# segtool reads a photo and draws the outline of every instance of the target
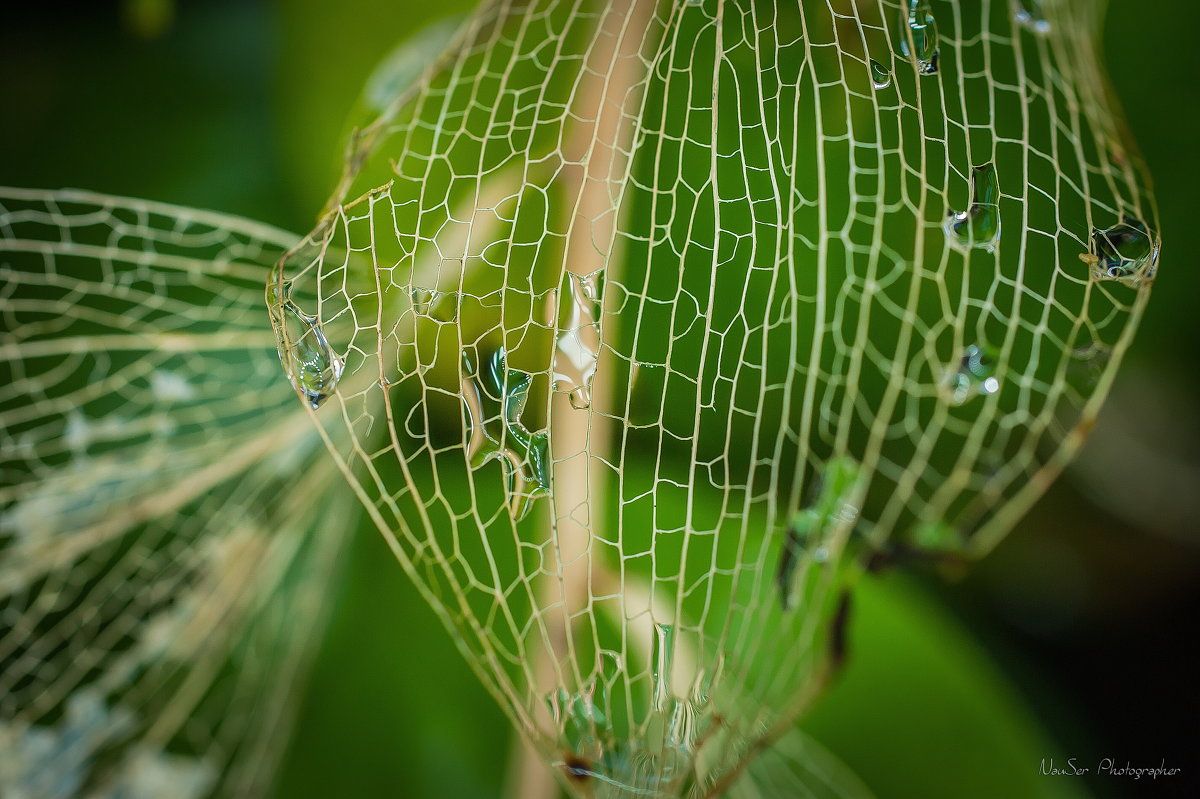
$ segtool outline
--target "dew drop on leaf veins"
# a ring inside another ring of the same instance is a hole
[[[936,22],[929,0],[907,0],[901,8],[901,26],[899,34],[899,49],[904,56],[915,61],[918,72],[923,75],[932,75],[938,72],[938,35]]]
[[[457,318],[457,311],[454,293],[413,286],[409,291],[410,302],[415,313],[421,316],[448,322],[454,322]]]
[[[554,722],[560,730],[564,742],[572,751],[577,752],[605,737],[609,727],[608,719],[604,709],[610,705],[606,685],[600,681],[592,681],[580,692],[573,694],[565,688],[560,687],[545,698]]]
[[[1121,222],[1107,229],[1093,229],[1090,253],[1080,255],[1080,259],[1090,266],[1093,278],[1100,280],[1114,280],[1133,286],[1153,279],[1157,266],[1160,244],[1144,223],[1126,216]]]
[[[871,59],[869,64],[874,88],[879,89],[887,88],[891,83],[892,78],[890,73],[886,67],[878,61]]]
[[[942,385],[944,396],[952,405],[961,405],[978,396],[993,394],[1000,390],[1000,383],[996,375],[995,353],[989,348],[971,344],[963,352],[957,365],[949,372]]]
[[[599,351],[599,275],[596,271],[585,276],[567,272],[566,287],[562,301],[568,309],[564,325],[557,340],[553,363],[554,389],[567,393],[572,407],[578,410],[591,406],[591,386],[597,366]]]
[[[272,324],[276,337],[279,356],[289,380],[297,391],[302,394],[314,410],[335,391],[345,364],[333,351],[317,317],[306,314],[291,300],[289,284],[273,284],[269,287],[272,300],[269,304]]]
[[[411,304],[415,312],[422,315],[428,315],[430,308],[435,300],[435,293],[433,290],[419,287],[412,287],[409,292]]]
[[[472,468],[478,468],[493,460],[500,461],[504,469],[510,509],[514,519],[520,520],[529,513],[533,501],[550,493],[550,466],[548,436],[545,432],[530,432],[521,421],[532,381],[530,373],[506,367],[506,350],[499,348],[488,358],[479,363],[470,350],[463,350],[461,381],[462,397],[466,407],[468,439],[468,458]]]
[[[944,228],[951,243],[960,249],[982,248],[992,252],[1000,235],[999,190],[995,166],[991,163],[973,168],[971,176],[971,203],[966,211],[950,213],[944,224]]]

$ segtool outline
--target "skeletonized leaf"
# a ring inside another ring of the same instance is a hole
[[[1043,490],[1083,441],[1147,298],[1159,255],[1154,209],[1105,87],[1095,50],[1099,6],[1082,0],[1037,4],[1037,15],[1015,2],[523,2],[485,3],[417,82],[358,130],[327,215],[271,279],[285,351],[289,301],[323,345],[321,428],[351,486],[496,698],[578,796],[710,796],[753,754],[789,729],[839,661],[850,588],[866,566],[907,557],[961,557],[985,553]]]
[[[0,793],[7,797],[159,797],[252,796],[264,790],[284,741],[290,691],[305,665],[351,507],[326,496],[331,474],[316,437],[283,382],[262,295],[269,267],[297,238],[291,234],[218,214],[85,192],[0,189],[0,316],[0,672]]]

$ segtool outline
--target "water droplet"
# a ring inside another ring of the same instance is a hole
[[[990,348],[970,345],[964,351],[957,365],[948,374],[942,385],[944,396],[952,405],[962,405],[976,396],[993,394],[999,391],[1000,383],[996,375],[995,353]]]
[[[1018,24],[1037,34],[1047,34],[1050,30],[1050,24],[1045,20],[1042,10],[1042,0],[1019,0],[1015,18]]]
[[[967,211],[950,213],[943,226],[951,243],[961,248],[982,248],[993,252],[1000,233],[999,190],[996,171],[992,163],[973,168],[971,176],[971,203]]]
[[[786,611],[798,607],[803,589],[803,570],[798,567],[807,560],[819,564],[829,563],[834,550],[832,537],[839,529],[856,524],[860,509],[851,502],[862,472],[859,464],[848,456],[832,458],[826,465],[820,477],[815,501],[794,515],[786,531],[776,577],[782,607]]]
[[[902,10],[902,24],[899,41],[900,52],[906,57],[914,60],[921,75],[932,75],[938,72],[938,35],[936,21],[928,0],[908,0]]]
[[[890,73],[886,67],[878,61],[870,59],[870,68],[874,89],[880,89],[887,88],[891,83],[892,78]]]
[[[409,291],[410,300],[414,311],[419,315],[446,321],[455,321],[457,317],[457,309],[454,299],[454,292],[446,292],[414,286]]]
[[[584,409],[591,406],[591,385],[597,366],[599,347],[599,271],[585,275],[566,273],[565,284],[570,291],[560,293],[569,308],[568,315],[557,342],[553,366],[554,389],[568,394],[573,409]]]
[[[652,651],[652,682],[655,711],[665,712],[672,697],[671,683],[672,677],[675,640],[675,627],[667,624],[655,624]]]
[[[279,356],[288,377],[295,389],[305,397],[314,410],[334,392],[344,367],[343,361],[336,356],[328,341],[317,317],[305,314],[290,298],[290,286],[285,284],[280,288],[278,284],[271,284],[272,301],[269,305],[271,320],[276,336]]]
[[[412,287],[409,292],[413,309],[419,314],[427,315],[436,295],[434,291],[430,289],[418,287]]]
[[[1092,275],[1096,280],[1116,280],[1132,286],[1154,279],[1160,248],[1160,244],[1143,223],[1130,217],[1125,217],[1120,223],[1107,229],[1094,229],[1092,235],[1092,245],[1090,254],[1081,254],[1079,258],[1090,266]]]
[[[574,695],[562,687],[548,695],[546,699],[553,720],[561,732],[565,743],[572,751],[579,752],[602,737],[608,726],[608,719],[604,709],[608,703],[606,688],[603,683],[590,682],[585,689]]]
[[[568,397],[571,407],[577,410],[582,410],[590,407],[590,398],[586,389],[582,387],[577,387],[569,393]]]
[[[518,521],[528,514],[534,500],[550,493],[550,465],[548,437],[545,432],[531,433],[520,420],[525,407],[532,379],[529,373],[506,367],[506,351],[501,347],[489,358],[477,366],[470,350],[463,350],[461,388],[467,414],[466,424],[470,433],[468,456],[471,467],[477,468],[492,460],[499,460],[504,466],[512,516]]]

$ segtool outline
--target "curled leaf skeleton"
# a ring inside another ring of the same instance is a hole
[[[5,467],[0,587],[18,626],[3,630],[0,741],[81,739],[76,780],[118,787],[177,772],[180,796],[247,795],[268,783],[273,753],[257,745],[283,694],[266,692],[261,720],[233,726],[213,722],[272,666],[246,654],[260,648],[295,675],[309,646],[279,619],[316,611],[338,547],[317,522],[359,505],[454,636],[456,645],[544,764],[517,779],[534,796],[553,775],[576,797],[758,795],[832,779],[843,796],[864,790],[794,727],[843,657],[849,593],[876,556],[900,548],[984,555],[1047,486],[1084,440],[1147,300],[1159,253],[1153,201],[1119,130],[1090,41],[1100,10],[1080,0],[1021,8],[1009,3],[524,2],[484,4],[471,15],[414,35],[371,77],[341,178],[315,230],[301,238],[233,217],[83,192],[0,191],[7,330],[0,346],[10,387],[1,406]],[[86,616],[101,585],[145,586],[105,606],[89,635],[67,639],[60,616]],[[1110,353],[1097,379],[1076,380],[1071,354],[1089,347]],[[30,788],[32,755],[0,767],[0,787]],[[98,669],[80,669],[80,657],[107,651]],[[207,730],[205,742],[184,746],[185,728]],[[973,81],[989,67],[1014,79]]]

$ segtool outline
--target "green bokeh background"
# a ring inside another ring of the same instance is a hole
[[[996,553],[964,578],[894,575],[864,585],[856,597],[849,667],[804,726],[839,756],[881,797],[1198,796],[1196,657],[1189,651],[1199,615],[1200,523],[1186,497],[1160,511],[1180,517],[1171,537],[1153,519],[1090,500],[1084,471],[1062,479]],[[308,230],[338,170],[345,119],[369,70],[399,39],[429,19],[469,7],[464,0],[422,3],[377,0],[171,3],[160,0],[130,0],[77,7],[6,10],[0,41],[0,184],[52,188],[74,186],[242,214],[300,232]],[[333,620],[299,710],[296,734],[282,769],[277,797],[497,797],[512,743],[504,720],[374,531],[346,528],[338,533],[352,538],[344,579],[331,593]],[[1104,50],[1118,95],[1156,181],[1165,243],[1156,293],[1123,378],[1140,403],[1108,413],[1101,426],[1131,424],[1151,450],[1171,450],[1177,466],[1200,469],[1198,390],[1200,274],[1190,247],[1200,175],[1200,59],[1193,38],[1200,25],[1200,5],[1190,0],[1111,3]],[[1054,778],[1038,774],[1040,760],[1052,758],[1091,766],[1102,757],[1183,767],[1185,776],[1149,784],[1116,777]]]

